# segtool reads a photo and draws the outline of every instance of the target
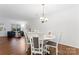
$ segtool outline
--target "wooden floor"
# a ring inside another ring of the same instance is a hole
[[[18,39],[20,38],[13,38],[8,40],[6,37],[2,37],[4,38],[0,38],[0,55],[25,55],[26,54],[25,47],[25,42],[24,38]]]
[[[13,38],[8,40],[8,38],[6,37],[0,37],[0,55],[26,55],[30,54],[31,50],[30,52],[30,48],[26,53],[25,48],[25,41],[24,37],[20,38]],[[59,55],[79,55],[79,48],[77,48],[65,45],[61,44],[60,43],[58,48],[59,52]],[[51,55],[55,54],[55,49],[50,47],[50,49],[49,49],[51,53]],[[27,44],[26,47],[27,49]]]
[[[58,55],[79,55],[79,48],[76,48],[71,46],[60,44],[58,46]],[[50,49],[50,54],[53,55],[57,54],[56,53],[55,50],[56,52],[56,49],[51,47],[50,47],[49,51]]]

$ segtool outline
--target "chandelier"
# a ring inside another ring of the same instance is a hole
[[[43,7],[42,13],[42,17],[40,17],[41,24],[42,23],[44,23],[48,21],[48,19],[49,18],[45,17],[45,9],[44,11],[45,7],[45,4],[42,4],[42,9]]]

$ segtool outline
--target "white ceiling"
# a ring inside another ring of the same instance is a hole
[[[34,20],[40,18],[42,13],[42,6],[39,4],[1,4],[0,7],[0,17],[9,18],[21,20]],[[62,4],[48,4],[50,5],[45,5],[45,16],[49,17],[49,16],[53,17],[50,15],[54,15],[56,13],[66,10],[70,8],[72,8],[76,6],[79,6],[79,5],[75,5],[69,4],[71,5],[66,4],[68,5],[64,4],[66,5]]]

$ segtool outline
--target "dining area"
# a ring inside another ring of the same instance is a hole
[[[26,45],[28,45],[25,50],[26,50],[26,52],[30,51],[30,54],[33,55],[58,55],[58,46],[61,38],[60,37],[58,34],[59,33],[55,33],[49,32],[47,34],[36,32],[24,32]],[[54,50],[54,52],[51,52],[50,48],[53,48]]]

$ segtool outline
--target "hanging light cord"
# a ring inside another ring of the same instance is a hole
[[[44,8],[45,4],[42,4],[43,9],[43,13],[42,15],[44,18]]]
[[[42,4],[42,9],[43,7],[42,12],[42,17],[40,17],[40,21],[43,23],[47,22],[48,18],[46,17],[45,16],[45,4]]]

